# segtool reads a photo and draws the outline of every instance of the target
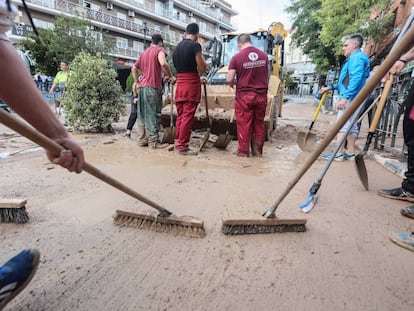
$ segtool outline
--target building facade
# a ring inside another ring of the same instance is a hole
[[[203,41],[211,40],[225,32],[235,31],[235,27],[231,24],[231,18],[239,13],[223,0],[198,0],[194,1],[188,0],[127,0],[121,1],[113,0],[26,0],[34,21],[35,27],[53,29],[56,16],[64,15],[85,18],[89,20],[98,37],[103,40],[108,37],[115,39],[116,45],[112,53],[116,60],[131,64],[136,60],[144,49],[144,46],[149,44],[152,34],[159,33],[163,36],[164,42],[174,46],[182,39],[183,33],[187,24],[194,22],[198,23],[200,27],[200,35]],[[10,36],[11,42],[18,42],[33,30],[20,1],[12,0],[19,9],[19,14]]]

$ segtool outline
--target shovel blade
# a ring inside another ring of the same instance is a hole
[[[313,151],[315,148],[316,142],[316,138],[317,138],[315,133],[307,131],[308,132],[299,132],[297,138],[297,143],[301,150],[309,152]]]
[[[368,177],[366,168],[365,163],[363,158],[364,154],[359,153],[355,158],[355,162],[358,176],[366,191],[367,190],[368,192],[369,188],[368,181]]]
[[[175,127],[168,127],[166,128],[165,128],[163,136],[161,141],[163,142],[161,143],[167,143],[172,144],[174,143],[175,135]]]
[[[229,144],[233,139],[233,138],[231,135],[227,134],[220,134],[216,141],[214,142],[213,146],[219,149],[226,149]]]

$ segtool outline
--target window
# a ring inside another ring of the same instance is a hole
[[[100,11],[100,6],[87,1],[84,1],[83,3],[83,7],[87,9],[89,9],[95,11]]]
[[[133,41],[133,50],[136,51],[141,52],[145,49],[144,48],[143,42],[135,41]]]
[[[122,48],[127,49],[128,47],[128,39],[124,38],[118,37],[116,39],[116,45],[118,48]]]
[[[53,29],[55,28],[54,23],[45,21],[35,18],[33,18],[34,25],[39,28],[48,29]]]

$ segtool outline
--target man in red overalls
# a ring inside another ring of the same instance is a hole
[[[206,72],[207,66],[202,53],[201,45],[197,42],[199,34],[199,27],[195,22],[187,25],[183,40],[178,44],[173,53],[173,62],[177,72],[177,84],[175,96],[175,100],[177,109],[175,148],[178,153],[184,155],[196,155],[197,151],[189,149],[189,144],[194,117],[197,106],[201,99],[201,86],[200,77],[197,68],[202,73]]]
[[[233,56],[228,67],[227,83],[233,88],[236,74],[237,78],[235,104],[235,113],[237,121],[238,147],[238,156],[247,157],[250,155],[250,146],[252,156],[261,156],[265,137],[265,130],[264,119],[266,110],[269,73],[269,63],[267,55],[262,51],[253,46],[249,35],[245,34],[241,34],[238,38],[238,45],[240,52]]]

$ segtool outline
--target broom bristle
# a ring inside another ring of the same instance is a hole
[[[25,206],[23,206],[19,208],[0,208],[0,222],[5,223],[24,223],[28,222],[29,218],[28,214],[26,210]]]
[[[119,226],[129,226],[141,229],[146,229],[163,233],[169,233],[191,237],[195,237],[200,238],[205,237],[206,234],[203,221],[197,218],[186,216],[179,217],[175,216],[159,217],[152,215],[134,213],[117,210],[113,217],[114,219],[114,223]]]
[[[224,220],[222,226],[222,230],[223,234],[228,235],[256,234],[280,233],[287,232],[302,232],[306,231],[306,219],[284,219],[272,218],[274,219],[252,220],[246,220],[238,219]]]

